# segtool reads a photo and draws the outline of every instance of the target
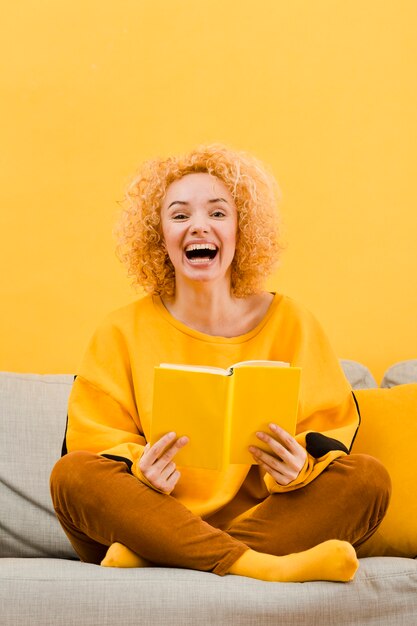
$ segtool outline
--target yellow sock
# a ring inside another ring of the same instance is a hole
[[[303,552],[278,557],[273,555],[260,553],[253,550],[248,550],[233,564],[228,573],[245,576],[267,581],[284,582],[303,582],[316,580],[335,581],[345,582],[353,579],[355,573],[359,565],[354,548],[348,542],[336,540],[329,540]]]
[[[132,551],[121,543],[115,542],[109,548],[104,559],[103,559],[100,566],[107,567],[132,568],[150,567],[150,563]]]

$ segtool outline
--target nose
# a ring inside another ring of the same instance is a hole
[[[209,232],[210,226],[206,218],[202,216],[195,216],[195,217],[190,225],[190,233],[195,236],[201,234]]]

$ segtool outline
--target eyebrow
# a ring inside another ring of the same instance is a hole
[[[223,198],[220,197],[218,198],[209,199],[208,202],[211,203],[223,202],[227,204],[228,204],[227,200]],[[187,205],[190,203],[186,201],[174,201],[168,206],[168,210],[172,206],[176,204],[183,205]]]

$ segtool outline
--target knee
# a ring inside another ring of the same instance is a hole
[[[50,479],[50,490],[54,506],[57,506],[62,496],[65,496],[70,491],[78,490],[81,485],[85,483],[86,475],[86,464],[97,458],[97,455],[86,451],[74,451],[67,454],[57,461],[51,472]]]
[[[377,459],[371,456],[364,454],[353,454],[344,458],[349,463],[352,474],[350,478],[350,483],[362,499],[374,504],[379,510],[382,517],[388,507],[391,495],[391,480],[388,472],[382,463]]]

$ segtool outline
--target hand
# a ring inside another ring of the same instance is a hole
[[[272,422],[269,427],[273,434],[273,436],[264,432],[260,432],[256,433],[257,437],[268,445],[271,450],[270,454],[254,446],[250,446],[249,450],[260,467],[273,477],[277,483],[284,486],[287,485],[297,478],[306,461],[307,453],[305,449],[286,431]]]
[[[177,439],[175,432],[170,432],[162,437],[152,446],[148,443],[145,447],[144,452],[139,462],[139,467],[142,473],[150,484],[157,489],[167,494],[172,492],[180,477],[180,472],[176,469],[176,465],[172,460],[176,453],[188,443],[188,437],[183,436]]]

